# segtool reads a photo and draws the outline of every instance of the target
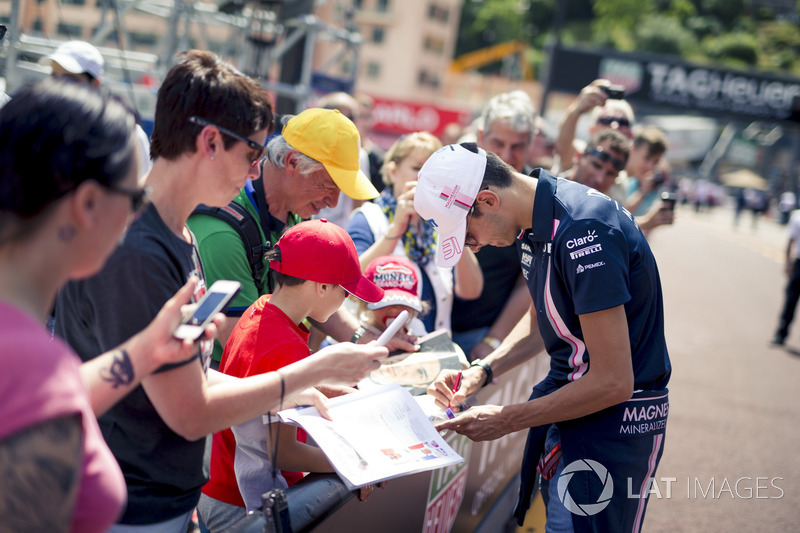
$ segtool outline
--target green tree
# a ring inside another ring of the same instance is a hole
[[[727,33],[717,37],[712,37],[703,42],[703,47],[708,57],[719,62],[735,67],[753,67],[758,63],[759,55],[759,45],[758,41],[754,35],[747,33]]]
[[[670,0],[665,7],[659,7],[657,12],[663,13],[671,18],[677,19],[682,24],[697,14],[697,9],[694,3],[690,0]]]
[[[700,0],[699,5],[699,13],[703,15],[712,16],[716,18],[724,27],[728,28],[732,27],[738,18],[742,15],[746,13],[747,4],[747,0]]]
[[[765,68],[776,68],[782,70],[792,70],[796,63],[796,59],[800,51],[800,28],[794,23],[787,21],[771,21],[760,24],[759,39],[763,52],[761,66]]]
[[[677,18],[664,15],[652,15],[644,18],[642,22],[635,28],[636,47],[638,51],[681,56],[693,49],[698,45],[693,33],[682,26]]]
[[[621,50],[631,50],[635,48],[634,30],[640,24],[645,17],[655,12],[655,0],[595,0],[594,9],[596,17],[592,25],[594,37],[598,42],[611,44]]]
[[[463,0],[461,26],[456,51],[457,55],[502,42],[519,39],[532,46],[527,58],[535,65],[541,61],[548,39],[553,33],[553,17],[559,1],[564,3],[566,16],[560,35],[564,44],[614,48],[621,51],[637,50],[655,53],[677,55],[691,61],[723,63],[733,67],[755,67],[800,73],[800,26],[796,23],[800,17],[800,0],[791,8],[761,5],[751,0]]]

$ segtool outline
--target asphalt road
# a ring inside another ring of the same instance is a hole
[[[764,218],[754,229],[748,212],[734,229],[732,211],[722,208],[707,214],[698,214],[687,207],[680,209],[673,227],[659,228],[650,237],[651,246],[657,258],[664,292],[667,337],[673,368],[670,390],[671,403],[664,456],[656,473],[643,532],[724,532],[735,531],[794,532],[800,529],[800,316],[783,349],[769,346],[783,298],[783,255],[787,237],[786,228]]]

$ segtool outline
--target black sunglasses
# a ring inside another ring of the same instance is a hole
[[[622,171],[625,167],[625,160],[615,157],[601,148],[597,147],[591,147],[586,149],[585,154],[597,158],[603,163],[610,162],[617,171]]]
[[[127,196],[129,198],[131,210],[133,214],[137,214],[149,203],[150,191],[150,187],[145,187],[138,189],[129,189],[113,185],[102,185],[110,192]]]
[[[602,124],[608,126],[612,125],[613,123],[617,123],[619,128],[626,127],[630,127],[630,122],[627,118],[621,117],[608,116],[604,116],[597,119],[597,123]]]
[[[250,156],[250,162],[254,168],[264,156],[266,151],[266,145],[262,145],[253,140],[204,118],[196,116],[191,116],[188,120],[192,123],[202,127],[209,126],[214,126],[224,134],[229,136],[244,143],[254,151],[254,154]]]

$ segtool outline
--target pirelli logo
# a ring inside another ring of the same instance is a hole
[[[570,258],[574,260],[578,258],[593,254],[602,251],[602,247],[600,243],[593,245],[571,252],[570,253]]]

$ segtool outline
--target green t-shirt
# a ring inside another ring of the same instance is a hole
[[[228,223],[212,216],[196,214],[190,217],[187,224],[196,237],[202,263],[208,286],[220,279],[240,281],[241,289],[230,303],[226,311],[231,320],[236,320],[259,296],[269,293],[269,265],[267,261],[261,278],[263,289],[260,293],[253,279],[249,258],[238,232]],[[242,206],[253,216],[257,223],[262,242],[266,242],[258,213],[245,188],[233,201]],[[220,361],[223,349],[216,340],[212,357],[216,361]],[[301,217],[290,213],[285,227],[290,227],[300,222]],[[280,236],[280,231],[271,231],[270,241],[273,245]],[[282,223],[276,220],[272,227],[280,227]]]

